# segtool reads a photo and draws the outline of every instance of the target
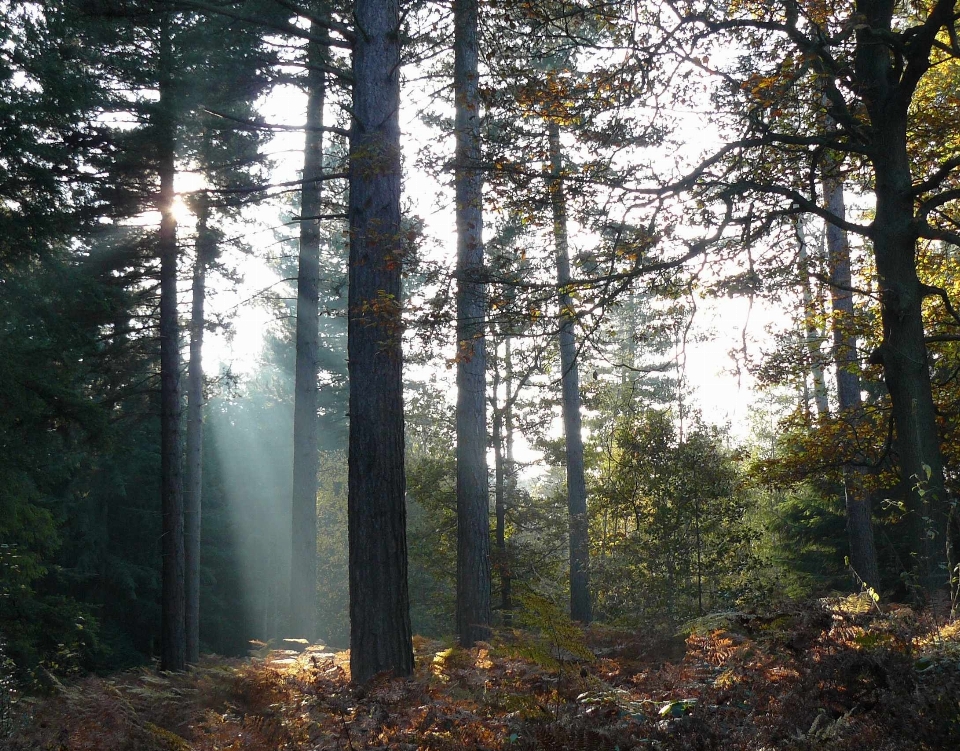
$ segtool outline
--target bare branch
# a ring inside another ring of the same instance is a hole
[[[349,173],[345,172],[340,172],[336,173],[330,173],[306,180],[298,180],[239,188],[207,189],[189,192],[192,194],[247,194],[267,191],[279,188],[285,188],[294,187],[298,189],[306,183],[348,178]]]
[[[247,129],[254,130],[276,132],[286,131],[321,132],[331,133],[345,137],[349,137],[349,130],[333,126],[322,126],[290,125],[261,123],[205,107],[203,111],[211,115],[237,123]]]

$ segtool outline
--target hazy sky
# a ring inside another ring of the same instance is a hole
[[[237,265],[243,279],[239,285],[211,279],[210,316],[222,315],[233,320],[233,334],[211,333],[205,338],[204,357],[206,371],[213,374],[228,363],[239,374],[255,370],[265,330],[272,324],[275,313],[264,305],[262,293],[288,295],[293,292],[262,259],[278,252],[277,230],[295,237],[296,227],[281,228],[281,209],[275,202],[259,208],[250,225],[236,228],[254,250],[253,256],[243,256],[227,247],[227,261]],[[736,372],[736,360],[729,354],[742,348],[743,327],[748,324],[748,341],[763,338],[763,326],[783,313],[755,303],[751,309],[747,299],[700,300],[686,353],[686,377],[696,393],[697,405],[709,421],[732,424],[735,434],[745,435],[747,406],[753,398],[751,377],[744,371]],[[424,219],[431,253],[451,259],[456,256],[452,193],[424,172],[411,169],[423,138],[436,138],[435,132],[427,132],[415,120],[421,105],[416,92],[407,91],[401,113],[406,165],[404,197],[412,212]],[[295,180],[302,163],[303,133],[283,132],[276,134],[266,149],[274,157],[274,182]],[[266,121],[291,125],[305,122],[305,97],[293,87],[283,87],[261,103],[260,109]],[[189,175],[179,178],[178,189],[184,191],[199,187]],[[183,215],[182,230],[190,231],[190,218]],[[692,135],[698,130],[691,124],[686,130]],[[573,244],[589,241],[573,236]],[[189,293],[186,287],[182,291],[186,304]],[[447,139],[452,154],[453,138]]]

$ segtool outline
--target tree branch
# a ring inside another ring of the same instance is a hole
[[[919,236],[925,239],[942,241],[960,247],[960,233],[933,227],[924,221],[918,222],[918,232]]]
[[[960,326],[960,316],[953,306],[948,294],[945,289],[937,286],[923,284],[922,289],[924,297],[933,296],[939,297],[943,303],[946,310],[953,319],[956,324]]]
[[[783,186],[762,184],[751,181],[742,181],[730,187],[740,186],[756,192],[782,196],[791,200],[801,209],[808,213],[813,214],[842,229],[871,239],[873,233],[872,227],[864,226],[847,220],[834,214],[808,198],[798,191]]]
[[[275,132],[290,131],[328,132],[345,137],[349,137],[349,130],[333,126],[288,125],[261,123],[204,107],[203,111],[213,116],[232,121],[251,130]]]
[[[192,194],[248,194],[280,188],[296,187],[298,188],[306,184],[337,179],[345,179],[349,177],[349,173],[345,172],[339,172],[337,173],[330,173],[306,180],[298,180],[240,188],[206,189],[195,191],[191,191]]]
[[[348,49],[352,49],[351,41],[342,41],[319,37],[290,23],[279,23],[260,18],[249,16],[222,6],[213,5],[195,0],[161,0],[169,4],[189,10],[196,10],[223,16],[264,28],[272,29],[295,37],[327,45]]]
[[[960,166],[960,156],[955,156],[945,162],[928,178],[914,187],[911,192],[914,197],[918,196],[935,188],[941,184],[950,175],[953,170]]]
[[[291,2],[288,0],[273,0],[274,3],[308,20],[313,24],[330,31],[334,31],[345,39],[351,47],[355,39],[355,33],[346,25],[320,16],[308,9],[296,3]]]

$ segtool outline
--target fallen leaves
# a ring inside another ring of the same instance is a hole
[[[642,633],[593,627],[585,636],[597,659],[563,670],[536,663],[497,641],[468,650],[420,637],[416,638],[417,673],[407,680],[381,676],[361,688],[349,682],[349,654],[316,647],[267,651],[248,661],[211,659],[181,676],[140,670],[107,678],[89,677],[64,687],[56,695],[23,703],[15,732],[3,745],[12,750],[242,751],[393,749],[435,751],[559,749],[787,749],[931,749],[960,747],[960,625],[903,609],[881,614],[839,601],[804,604],[792,611],[769,614],[728,613],[693,631],[674,660],[664,640]]]

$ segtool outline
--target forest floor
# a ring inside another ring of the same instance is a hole
[[[0,746],[15,751],[205,751],[294,749],[436,751],[560,749],[725,749],[960,749],[960,623],[902,607],[878,609],[866,598],[809,602],[766,614],[730,613],[701,618],[690,637],[671,639],[596,626],[581,636],[574,628],[546,626],[537,639],[524,632],[509,632],[467,651],[437,641],[415,638],[416,671],[412,679],[379,678],[360,688],[349,681],[349,655],[311,647],[302,652],[278,649],[243,661],[210,657],[186,674],[163,674],[147,669],[103,677],[87,677],[59,685],[51,697],[18,699],[8,716]]]

